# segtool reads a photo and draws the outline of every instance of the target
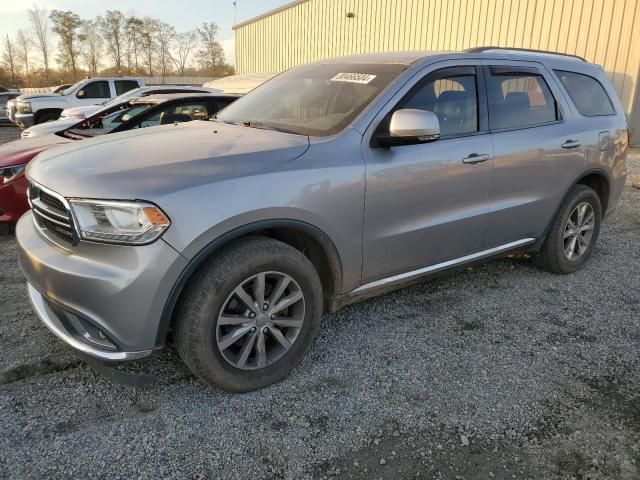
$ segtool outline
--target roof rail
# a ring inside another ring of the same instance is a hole
[[[476,47],[465,50],[466,52],[473,53],[478,53],[485,52],[491,50],[498,50],[507,52],[510,51],[516,52],[531,53],[555,55],[570,57],[587,63],[586,59],[577,55],[570,54],[558,52],[541,50],[534,49],[516,48],[507,47],[489,46],[484,46],[480,47]]]

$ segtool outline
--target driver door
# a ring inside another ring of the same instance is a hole
[[[101,104],[111,99],[111,94],[109,81],[103,80],[99,80],[95,81],[89,82],[76,92],[77,104],[82,106],[89,105],[96,105]]]
[[[487,108],[481,68],[468,62],[430,71],[415,83],[404,96],[400,93],[394,105],[381,112],[370,128],[376,130],[363,138],[362,150],[366,165],[366,198],[363,237],[363,283],[420,269],[459,258],[482,250],[484,246],[490,203],[490,191],[493,169],[493,145],[488,129]],[[376,146],[375,136],[388,134],[390,118],[394,111],[404,108],[428,110],[433,112],[439,117],[441,137],[432,142],[382,148]]]

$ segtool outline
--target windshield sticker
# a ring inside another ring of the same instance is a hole
[[[347,82],[363,84],[367,84],[377,77],[376,75],[360,73],[337,73],[330,81]]]

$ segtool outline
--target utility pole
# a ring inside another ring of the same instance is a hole
[[[235,0],[233,1],[234,11],[234,25],[238,24],[237,23],[237,1]]]

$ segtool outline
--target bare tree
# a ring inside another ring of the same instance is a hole
[[[176,34],[174,27],[163,22],[159,22],[156,34],[157,43],[158,59],[163,79],[166,76],[167,72],[171,65],[172,59],[170,52],[170,45]]]
[[[145,56],[145,61],[148,73],[151,77],[153,74],[153,57],[157,44],[156,40],[158,27],[159,27],[159,21],[150,17],[144,17],[142,20],[142,25],[140,35],[141,46]]]
[[[30,83],[30,55],[32,43],[27,33],[23,30],[18,30],[16,37],[16,46],[17,56],[20,62],[24,66],[25,72],[25,78],[28,86]]]
[[[107,49],[113,60],[115,69],[118,74],[122,74],[123,58],[126,35],[125,33],[126,19],[123,13],[117,10],[108,10],[104,17],[98,17],[98,21],[103,38],[106,43]]]
[[[13,86],[17,86],[16,72],[17,68],[16,63],[16,55],[15,48],[8,35],[6,35],[3,44],[2,60],[11,73],[12,82]]]
[[[224,51],[217,39],[219,28],[217,24],[212,22],[208,23],[203,23],[201,27],[197,29],[198,33],[200,37],[201,47],[196,54],[196,56],[202,68],[210,70],[212,77],[216,77],[216,66],[223,65],[224,61]]]
[[[83,21],[80,36],[82,43],[82,51],[81,55],[88,70],[91,76],[97,76],[100,63],[100,57],[102,52],[103,40],[98,30],[97,22],[91,20]]]
[[[143,28],[143,21],[135,16],[134,14],[130,14],[126,19],[125,29],[126,41],[126,51],[128,66],[130,71],[134,71],[136,74],[139,73],[139,57],[141,45],[141,32]]]
[[[59,36],[59,51],[58,58],[61,64],[65,67],[72,70],[74,81],[77,80],[77,76],[78,58],[80,54],[80,44],[81,40],[79,31],[82,24],[80,16],[70,11],[53,10],[50,15],[50,19],[53,25],[53,32]]]
[[[171,56],[180,76],[184,76],[185,69],[189,59],[189,57],[193,49],[196,45],[197,35],[197,31],[190,31],[186,32],[180,33],[175,36],[175,55]]]
[[[48,18],[48,13],[46,8],[41,8],[35,5],[28,12],[29,18],[33,32],[35,38],[41,54],[45,72],[45,78],[48,84],[49,78],[49,56],[50,52]]]

